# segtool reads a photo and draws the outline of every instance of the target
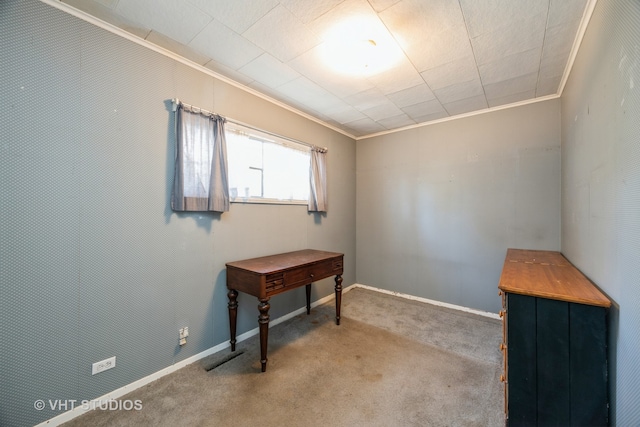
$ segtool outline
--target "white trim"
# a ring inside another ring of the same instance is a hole
[[[230,347],[229,342],[224,342],[202,352],[176,363],[163,369],[106,394],[90,401],[89,405],[77,406],[73,409],[56,416],[37,425],[34,427],[48,427],[61,425],[91,410],[87,408],[99,406],[99,402],[117,399],[141,387],[191,364],[203,358]],[[498,314],[478,310],[401,293],[373,287],[363,284],[355,283],[343,289],[343,294],[353,289],[360,288],[378,292],[420,302],[461,311],[495,319],[500,319]],[[307,311],[305,306],[269,322],[269,329]],[[238,336],[237,343],[242,342],[258,334],[259,326]],[[312,303],[311,308],[336,299],[333,293]]]
[[[308,206],[308,200],[285,200],[265,198],[251,197],[239,197],[234,198],[230,198],[230,203],[243,204],[259,204],[282,205],[287,205]]]
[[[101,20],[87,13],[62,2],[62,0],[39,0],[43,3],[58,9],[71,15],[126,39],[170,58],[235,87],[282,108],[353,139],[356,137],[343,130],[329,124],[306,113],[282,102],[277,100],[214,71],[201,65],[189,60],[166,49],[130,33],[114,25]]]
[[[575,60],[589,23],[594,11],[597,1],[598,0],[589,0],[584,13],[570,53],[570,56],[566,65],[564,73],[557,94],[562,95],[565,86],[573,66]]]
[[[560,94],[554,94],[522,101],[514,103],[497,106],[462,114],[446,117],[428,122],[420,123],[392,130],[384,131],[354,138],[358,141],[365,139],[371,138],[422,127],[455,120],[489,113],[501,110],[513,108],[536,103],[559,98]]]
[[[462,306],[452,304],[424,298],[398,292],[377,288],[362,284],[356,283],[343,290],[343,292],[354,288],[361,288],[370,290],[411,300],[460,311],[494,319],[500,320],[500,316],[496,313],[483,311]]]

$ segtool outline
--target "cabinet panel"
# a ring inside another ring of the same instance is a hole
[[[536,302],[537,358],[537,401],[538,425],[545,426],[571,426],[570,413],[570,395],[569,324],[569,303],[541,298],[535,298]]]
[[[536,298],[515,294],[507,294],[507,313],[506,317],[508,366],[507,382],[508,386],[508,403],[509,425],[537,425],[537,408],[536,404],[537,398],[536,329]]]
[[[607,351],[606,310],[600,307],[574,304],[570,308],[570,327],[571,343],[570,347],[571,361],[571,419],[573,425],[585,426],[602,426],[608,424],[607,363]]]

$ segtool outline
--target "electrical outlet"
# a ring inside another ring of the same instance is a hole
[[[186,336],[187,338],[189,334],[188,327],[184,327],[179,329],[179,345],[182,346],[186,344]]]
[[[92,364],[92,375],[114,368],[116,365],[116,356],[112,357]]]

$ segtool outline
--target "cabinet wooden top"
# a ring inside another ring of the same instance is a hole
[[[551,251],[508,249],[498,288],[503,291],[513,293],[597,306],[610,307],[611,303],[609,299],[559,252]]]
[[[227,267],[235,268],[249,271],[260,274],[269,274],[289,269],[294,267],[307,265],[323,261],[330,259],[343,257],[342,253],[329,252],[311,249],[306,249],[297,251],[238,261],[226,263]]]

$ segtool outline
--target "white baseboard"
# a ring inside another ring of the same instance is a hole
[[[457,310],[499,320],[501,319],[497,313],[483,311],[461,306],[415,296],[373,287],[366,285],[357,283],[350,286],[345,290],[358,287],[399,297],[420,302]]]
[[[90,401],[88,405],[81,405],[37,425],[34,427],[55,426],[65,423],[91,410],[90,408],[98,406],[103,402],[117,399],[164,376],[172,373],[203,358],[230,347],[230,343],[224,342],[163,369]],[[462,311],[499,320],[498,314],[473,309],[392,291],[377,288],[362,284],[355,283],[343,289],[343,294],[355,288],[361,288],[383,293],[407,299]],[[275,326],[307,311],[305,306],[269,322],[269,327]],[[238,336],[237,343],[246,340],[259,333],[259,328],[257,327]],[[312,303],[311,307],[315,307],[335,299],[334,293]]]

